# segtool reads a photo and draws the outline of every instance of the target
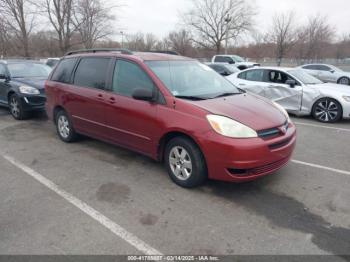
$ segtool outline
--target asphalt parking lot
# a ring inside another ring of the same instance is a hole
[[[163,166],[147,158],[129,151],[88,138],[82,138],[78,143],[66,145],[57,138],[53,124],[40,115],[35,119],[19,122],[12,119],[6,109],[0,109],[0,196],[1,200],[0,217],[0,254],[104,254],[108,255],[160,253],[165,254],[210,254],[215,255],[238,254],[350,254],[350,120],[332,125],[323,125],[309,118],[292,118],[298,129],[298,141],[293,161],[277,173],[251,183],[243,184],[231,184],[211,181],[201,188],[189,190],[178,187],[170,181]]]

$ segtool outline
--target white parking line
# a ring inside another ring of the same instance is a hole
[[[320,169],[326,170],[337,173],[345,175],[350,176],[350,171],[341,170],[328,167],[315,164],[311,163],[309,163],[297,160],[291,160],[291,162],[298,164],[303,165]]]
[[[321,128],[329,129],[334,130],[342,131],[346,132],[350,132],[350,129],[340,128],[332,127],[323,125],[311,124],[306,123],[296,122],[293,121],[294,124],[304,126],[314,127]]]
[[[147,255],[162,255],[161,252],[153,248],[137,237],[104,215],[76,197],[60,188],[54,183],[37,172],[26,166],[12,157],[7,155],[3,155],[4,160],[5,159],[15,166],[20,169],[33,178],[63,198],[70,203],[101,224],[108,229],[113,233],[143,253]]]

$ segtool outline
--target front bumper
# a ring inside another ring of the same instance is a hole
[[[20,97],[22,104],[24,112],[25,111],[41,111],[45,110],[45,105],[46,99],[45,95],[23,95]]]
[[[294,124],[290,124],[286,134],[277,136],[269,139],[258,138],[244,139],[236,139],[228,138],[218,135],[214,131],[206,135],[205,141],[201,141],[201,147],[205,156],[208,170],[208,175],[210,179],[220,180],[234,182],[244,182],[254,180],[262,176],[267,175],[276,171],[288,163],[294,150],[296,142],[296,130]]]
[[[343,110],[343,118],[346,119],[350,119],[350,102],[343,102],[342,106]]]

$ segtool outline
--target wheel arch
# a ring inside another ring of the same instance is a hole
[[[165,148],[168,142],[174,138],[179,137],[184,137],[190,140],[191,141],[199,148],[203,155],[203,156],[205,160],[205,155],[204,155],[202,150],[198,142],[190,135],[185,132],[178,130],[174,130],[166,132],[161,138],[160,138],[157,149],[157,159],[159,162],[163,162],[164,160],[164,154]]]
[[[52,114],[52,118],[55,124],[56,122],[57,119],[56,119],[58,112],[63,111],[67,112],[66,111],[61,105],[56,105],[53,110]]]
[[[14,90],[10,90],[7,95],[8,103],[10,99],[10,98],[13,94],[17,94],[16,93]]]
[[[341,120],[343,117],[343,113],[344,111],[342,103],[340,102],[338,98],[330,96],[322,96],[324,97],[319,97],[319,98],[315,100],[312,106],[311,111],[312,117],[314,112],[315,107],[320,100],[325,99],[332,99],[334,100],[339,104],[341,112]]]
[[[339,84],[341,79],[344,78],[348,79],[350,82],[350,77],[348,76],[342,76],[337,79],[337,83]]]

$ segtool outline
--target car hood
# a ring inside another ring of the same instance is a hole
[[[335,93],[339,93],[343,95],[350,95],[350,86],[336,84],[330,83],[324,83],[320,84],[312,85],[308,85],[306,86],[312,87],[318,89],[324,93],[328,93],[330,94]]]
[[[273,106],[271,102],[259,96],[245,93],[245,94],[230,96],[222,98],[199,101],[193,101],[189,102],[213,114],[225,116],[235,120],[257,131],[277,127],[282,125],[286,122],[286,118],[282,112],[274,106]]]
[[[48,80],[45,78],[14,78],[13,81],[17,82],[17,83],[34,87],[38,89],[44,89],[44,85],[46,80]]]

